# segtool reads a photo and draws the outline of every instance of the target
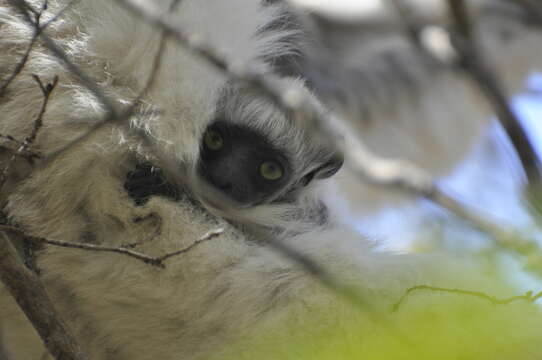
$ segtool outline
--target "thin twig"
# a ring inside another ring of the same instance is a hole
[[[268,230],[258,224],[244,224],[246,232],[251,235],[258,241],[262,242],[268,245],[269,249],[298,265],[318,282],[334,294],[354,307],[365,314],[369,320],[392,336],[403,345],[408,348],[413,355],[420,355],[420,349],[413,345],[405,334],[390,323],[379,308],[374,306],[359,290],[358,286],[346,283],[338,279],[323,266],[309,256],[304,254],[293,247],[285,241],[279,241],[269,234]]]
[[[69,242],[48,239],[26,235],[23,230],[13,226],[7,225],[0,225],[0,232],[4,232],[16,234],[23,236],[34,242],[61,247],[85,250],[99,252],[106,252],[117,253],[143,261],[144,263],[160,267],[164,267],[160,260],[132,250],[120,247],[110,247],[88,244]]]
[[[25,3],[26,7],[21,9],[21,11],[30,11],[34,14],[34,18],[32,21],[27,13],[28,20],[29,18],[33,25],[33,34],[28,46],[20,61],[16,65],[13,71],[6,81],[0,86],[0,99],[4,96],[9,86],[22,71],[24,68],[29,58],[31,52],[42,29],[40,26],[40,21],[42,14],[46,7],[47,2],[44,2],[44,5],[38,13]]]
[[[69,3],[54,16],[45,23],[46,24],[41,25],[41,18],[48,5],[47,0],[46,0],[39,11],[34,9],[25,2],[26,9],[34,14],[34,18],[32,22],[33,26],[33,34],[28,46],[20,61],[19,61],[11,74],[0,87],[0,99],[4,96],[9,86],[22,71],[27,63],[32,50],[40,34],[50,25],[63,15],[67,10],[80,1],[81,0],[73,0]]]
[[[153,60],[151,71],[142,90],[140,92],[127,108],[118,114],[113,104],[95,82],[89,77],[75,64],[71,61],[63,50],[55,44],[53,40],[40,32],[40,35],[45,45],[58,59],[62,60],[70,72],[75,74],[84,86],[94,94],[106,109],[107,113],[104,119],[95,124],[83,134],[77,137],[52,153],[47,154],[40,165],[44,166],[50,163],[76,145],[83,142],[95,133],[107,125],[113,122],[130,130],[125,121],[130,119],[136,112],[142,100],[154,87],[157,76],[162,65],[163,54],[165,50],[167,42],[167,34],[162,32],[158,49]],[[142,141],[148,144],[148,138],[144,133],[134,128],[131,132],[139,136]],[[62,13],[81,0],[74,0],[61,10]],[[177,1],[171,4],[171,12],[179,2]],[[61,15],[58,13],[48,24]],[[18,2],[22,0],[9,0]]]
[[[30,54],[37,39],[38,34],[35,32],[31,39],[26,51],[21,59],[17,64],[15,68],[11,74],[6,80],[0,87],[0,99],[4,96],[9,86],[22,71],[26,64],[28,60]]]
[[[58,78],[56,75],[52,83],[44,85],[39,77],[35,75],[33,75],[34,80],[36,81],[42,92],[43,96],[43,101],[39,112],[33,124],[33,128],[30,134],[23,142],[15,154],[13,154],[0,174],[0,189],[1,191],[6,182],[11,168],[15,162],[17,156],[28,152],[28,147],[33,144],[43,124],[43,117],[46,111],[51,95],[58,83]]]
[[[112,101],[108,98],[98,85],[77,66],[72,62],[64,51],[49,37],[41,30],[38,34],[42,41],[44,46],[58,59],[62,61],[67,70],[78,78],[82,85],[91,91],[105,109],[108,116],[115,119],[117,114],[116,107]],[[20,12],[26,22],[31,26],[35,28],[37,26],[25,10],[28,6],[25,0],[7,0],[9,4]]]
[[[118,117],[115,103],[110,100],[96,83],[88,76],[75,64],[71,61],[66,53],[50,38],[39,28],[39,24],[32,20],[27,10],[32,8],[23,0],[7,0],[12,7],[19,11],[27,23],[35,29],[35,33],[40,37],[45,47],[52,52],[54,56],[62,62],[69,72],[77,77],[83,86],[87,88],[96,98],[105,109],[106,113],[105,117],[99,122],[95,124],[85,133],[69,142],[59,149],[54,152],[43,157],[41,166],[45,166],[70,149],[74,146],[84,141],[101,128],[113,121],[117,120],[120,122],[132,114],[124,114]],[[61,10],[62,13],[81,0],[74,0]],[[59,16],[55,16],[45,25],[48,25]]]
[[[0,134],[0,139],[4,139],[8,141],[12,142],[19,146],[22,145],[22,141],[16,139],[12,136],[10,135],[6,135]]]
[[[72,0],[59,11],[42,26],[42,30],[43,30],[53,23],[65,14],[69,9],[78,4],[81,0]]]
[[[30,162],[32,162],[36,159],[41,157],[41,154],[39,152],[30,150],[20,151],[24,141],[17,140],[13,136],[0,134],[0,139],[2,139],[12,143],[18,147],[14,148],[4,145],[0,145],[0,149],[8,151],[16,155],[16,156],[20,156],[26,159]]]
[[[73,334],[68,328],[60,315],[56,310],[43,285],[37,275],[25,267],[11,241],[23,241],[23,239],[12,239],[20,237],[18,233],[9,238],[4,232],[0,237],[0,279],[28,318],[41,337],[46,347],[56,359],[71,360],[84,360],[88,358],[82,351]]]
[[[35,152],[30,150],[22,151],[20,151],[19,148],[12,148],[8,146],[2,145],[0,145],[0,150],[6,151],[17,157],[19,157],[23,158],[29,162],[31,164],[33,164],[35,160],[41,158],[41,154],[39,152]]]
[[[112,123],[122,126],[130,132],[136,135],[148,146],[149,140],[145,133],[129,127],[126,122],[137,112],[142,99],[151,91],[155,84],[157,76],[162,64],[163,53],[165,49],[167,41],[167,36],[163,33],[161,36],[159,47],[153,61],[150,73],[143,88],[127,108],[117,115],[111,114],[104,119],[95,124],[84,133],[69,142],[57,150],[46,155],[40,165],[44,166],[52,162],[61,155],[78,144],[82,143],[99,130]],[[75,67],[77,65],[71,64]]]
[[[204,242],[212,240],[222,235],[226,231],[222,228],[218,228],[220,229],[213,230],[207,233],[203,236],[198,239],[190,245],[183,249],[169,253],[158,258],[159,262],[164,262],[169,259],[176,256],[186,253],[190,251],[195,247]]]
[[[542,298],[542,291],[535,294],[531,291],[526,292],[525,294],[506,298],[497,298],[482,292],[458,289],[446,288],[424,285],[417,285],[406,290],[406,291],[401,297],[392,307],[392,312],[396,312],[409,295],[414,292],[424,290],[436,292],[452,293],[455,294],[471,296],[486,300],[494,305],[507,305],[513,302],[520,301],[526,301],[530,303],[533,303]]]
[[[0,225],[0,232],[3,232],[15,234],[23,236],[33,242],[67,248],[77,249],[98,252],[104,252],[120,254],[126,256],[139,260],[149,265],[165,268],[165,261],[171,258],[188,252],[201,243],[214,239],[223,234],[224,229],[220,228],[209,232],[198,239],[193,243],[187,247],[177,251],[158,257],[154,257],[123,247],[112,247],[89,244],[52,240],[39,237],[29,236],[21,229],[10,225]]]
[[[39,112],[38,116],[34,122],[34,126],[31,133],[29,137],[27,137],[21,146],[22,150],[27,150],[28,146],[34,143],[35,140],[39,131],[43,125],[43,117],[46,111],[47,106],[49,98],[51,94],[56,87],[59,80],[58,76],[54,76],[53,82],[44,85],[41,80],[37,75],[32,75],[34,80],[38,83],[44,97],[43,105]]]

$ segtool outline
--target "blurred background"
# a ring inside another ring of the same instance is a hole
[[[391,205],[374,215],[348,214],[348,221],[362,232],[378,242],[381,249],[403,252],[429,252],[440,251],[453,252],[460,256],[466,252],[476,256],[489,257],[524,291],[540,287],[542,283],[524,271],[519,261],[512,255],[497,251],[487,236],[454,215],[426,200],[418,200],[407,204]],[[535,238],[542,244],[542,231],[537,222],[530,214],[521,197],[521,186],[524,180],[523,173],[514,150],[507,136],[497,121],[493,121],[492,126],[466,159],[448,176],[438,180],[441,187],[458,199],[472,207],[492,216],[497,223],[510,226],[528,236]],[[542,73],[533,73],[526,81],[526,91],[514,96],[512,104],[528,134],[537,148],[538,154],[542,155]]]

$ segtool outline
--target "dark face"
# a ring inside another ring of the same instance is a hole
[[[284,154],[274,148],[260,135],[254,131],[241,126],[222,121],[215,121],[207,130],[202,139],[202,147],[198,171],[204,179],[232,199],[243,204],[256,204],[261,203],[274,194],[290,181],[291,171],[290,165]]]
[[[277,201],[291,201],[287,194],[293,195],[295,190],[307,185],[313,180],[327,178],[334,174],[341,168],[343,161],[341,155],[323,151],[320,155],[321,161],[313,160],[314,167],[307,169],[304,174],[298,174],[298,179],[292,179],[294,175],[291,164],[284,153],[271,146],[267,140],[257,132],[245,127],[229,123],[225,121],[217,121],[209,126],[202,139],[200,159],[198,166],[198,173],[207,182],[230,198],[244,205],[257,205],[273,199]],[[124,186],[137,205],[143,205],[151,196],[162,196],[178,201],[184,193],[168,181],[162,170],[149,163],[138,163],[135,169],[127,174]],[[286,186],[290,188],[278,198],[273,197]]]

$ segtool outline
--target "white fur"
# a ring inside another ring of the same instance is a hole
[[[288,315],[301,320],[310,318],[316,309],[330,309],[317,327],[302,329],[308,334],[355,320],[369,324],[367,318],[329,292],[300,267],[221,219],[191,204],[155,197],[142,207],[136,207],[123,188],[124,180],[136,157],[147,155],[124,130],[109,125],[12,188],[8,198],[1,197],[12,220],[34,235],[67,241],[88,241],[111,246],[138,242],[137,251],[156,256],[187,247],[210,230],[224,226],[225,234],[167,262],[167,269],[154,268],[137,260],[113,254],[49,247],[38,256],[38,265],[51,296],[92,359],[200,359],[228,353],[227,344],[262,331],[271,342],[291,336],[281,325]],[[106,0],[83,1],[47,30],[50,36],[64,46],[73,60],[112,96],[127,103],[137,95],[149,73],[159,35]],[[406,288],[420,282],[483,289],[477,276],[471,281],[449,279],[459,268],[436,259],[375,253],[366,239],[347,228],[335,227],[328,223],[278,238],[313,258],[343,282],[356,285],[365,300],[378,307],[388,307]],[[161,111],[156,115],[133,121],[153,139],[160,156],[185,167],[193,165],[198,157],[200,136],[212,117],[226,79],[185,50],[169,43],[157,86],[144,101]],[[104,112],[97,100],[44,49],[38,45],[24,71],[12,85],[6,99],[0,99],[0,132],[24,139],[41,104],[40,91],[28,75],[35,72],[45,80],[59,74],[60,82],[52,97],[35,147],[45,153],[53,152],[86,131]],[[276,8],[263,8],[254,0],[183,0],[175,13],[179,21],[244,60],[257,59],[262,48],[274,48],[268,39],[281,40],[280,33],[265,38],[254,36],[259,28],[278,14]],[[5,0],[0,0],[0,74],[4,79],[24,51],[30,31],[14,15]],[[42,348],[16,334],[29,331],[6,293],[0,294],[0,319],[9,333],[8,349],[20,359],[35,358]],[[457,117],[441,118],[435,128],[426,116],[413,122],[407,109],[394,112],[410,139],[414,129],[461,139],[463,133],[449,133]],[[270,122],[270,133],[288,125],[280,114],[268,119],[266,115],[277,112],[255,98],[244,107],[234,106],[226,110],[241,117],[252,114]],[[248,209],[262,223],[293,209],[273,206]],[[305,157],[314,150],[300,131],[292,129],[291,141]],[[383,134],[393,135],[393,130],[384,130],[386,125],[376,125],[375,138],[391,147],[398,144]],[[310,210],[319,189],[311,189],[294,207]],[[503,330],[505,335],[521,342],[536,326],[527,326],[519,332]],[[288,349],[278,346],[273,350],[277,359],[296,358]],[[66,2],[50,0],[49,11],[54,14]],[[428,115],[436,111],[430,101],[421,100],[422,110],[429,105]],[[424,145],[430,153],[434,146],[416,138],[413,146]],[[453,80],[445,73],[436,79],[444,84]],[[236,358],[259,358],[247,351]],[[134,218],[156,215],[136,224]],[[275,51],[291,51],[279,43]]]

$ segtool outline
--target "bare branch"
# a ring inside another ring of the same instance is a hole
[[[40,22],[41,12],[35,14],[35,18],[33,22],[34,26],[34,32],[28,46],[26,51],[21,59],[16,65],[12,73],[0,87],[0,99],[4,96],[9,86],[22,71],[24,68],[29,58],[31,52],[41,31],[39,20]],[[20,10],[23,11],[23,9]],[[30,18],[30,16],[27,17]]]
[[[506,305],[518,301],[524,301],[533,303],[542,298],[542,291],[534,294],[530,290],[523,295],[521,295],[505,298],[497,298],[482,292],[458,289],[444,288],[426,285],[418,285],[407,289],[405,293],[401,297],[392,307],[392,312],[396,312],[409,295],[414,292],[421,291],[428,291],[449,293],[477,297],[487,301],[494,305]]]
[[[472,41],[473,31],[469,11],[466,4],[463,0],[455,1],[457,0],[449,0],[448,3],[449,8],[452,15],[455,23],[455,27],[454,29],[457,33],[460,36],[466,41]]]
[[[25,267],[11,242],[14,239],[10,239],[3,232],[0,236],[0,279],[4,284],[26,315],[41,337],[45,345],[53,356],[57,359],[74,360],[84,360],[88,358],[82,351],[79,345],[55,308],[37,275]]]
[[[58,19],[64,15],[69,9],[78,4],[81,0],[71,0],[69,3],[56,14],[51,18],[42,26],[42,30],[43,30],[53,23]]]
[[[61,247],[85,250],[99,252],[108,252],[121,254],[142,261],[147,264],[160,267],[164,267],[160,260],[132,250],[120,247],[110,247],[79,243],[51,240],[43,238],[30,236],[26,235],[24,231],[16,227],[8,225],[0,225],[0,232],[6,232],[23,236],[34,242]]]
[[[45,46],[59,59],[63,62],[69,71],[77,76],[81,82],[87,89],[91,91],[106,109],[107,113],[106,117],[97,123],[81,136],[77,137],[64,146],[54,152],[47,155],[42,163],[42,166],[49,163],[74,146],[86,140],[93,134],[108,124],[113,122],[126,126],[125,121],[134,114],[142,99],[152,89],[155,84],[156,77],[162,64],[162,56],[166,46],[167,40],[166,34],[162,33],[158,50],[154,58],[150,73],[145,85],[140,93],[122,113],[118,114],[114,105],[95,82],[86,75],[77,65],[70,61],[66,53],[41,31],[36,31],[37,35],[41,36]],[[73,0],[50,20],[47,22],[46,26],[58,18],[73,5],[77,4],[81,0]],[[16,3],[21,3],[26,4],[25,0],[8,0],[21,12],[21,5]],[[132,131],[136,133],[143,141],[147,141],[146,137],[142,132]],[[179,1],[174,1],[170,8],[173,9],[178,5]],[[31,20],[27,15],[26,20],[31,23]]]
[[[49,37],[42,31],[37,31],[45,47],[56,57],[61,60],[69,72],[77,77],[83,86],[90,90],[94,96],[98,99],[107,112],[109,118],[116,118],[117,112],[114,103],[106,96],[99,86],[68,58],[67,54]],[[10,5],[19,11],[23,18],[31,27],[39,29],[39,25],[34,22],[26,10],[29,8],[25,0],[7,0]]]
[[[14,148],[4,145],[0,145],[0,150],[8,151],[10,153],[15,156],[25,158],[29,163],[33,164],[34,160],[41,158],[41,154],[38,152],[33,151],[29,150],[24,151],[20,151],[19,152],[20,148]]]
[[[3,139],[8,141],[11,142],[15,143],[15,144],[20,146],[22,145],[22,141],[16,139],[12,136],[10,135],[6,135],[0,134],[0,139]]]
[[[59,79],[58,76],[55,76],[52,83],[44,85],[41,80],[37,75],[33,75],[33,79],[37,82],[39,86],[42,91],[44,98],[43,104],[38,116],[34,122],[34,126],[30,136],[26,138],[22,146],[23,150],[27,150],[28,146],[32,144],[35,140],[39,131],[43,125],[43,115],[45,114],[49,98],[51,94],[56,87]]]
[[[459,56],[459,64],[477,85],[493,106],[500,122],[507,133],[517,152],[530,184],[534,184],[540,182],[540,161],[532,144],[521,125],[520,121],[509,105],[503,87],[480,52],[472,22],[469,15],[469,10],[464,0],[448,0],[448,5],[455,24],[453,38],[453,43]]]
[[[41,157],[41,154],[39,152],[30,150],[22,150],[23,142],[14,138],[13,136],[0,134],[0,139],[3,139],[14,144],[18,148],[14,148],[4,145],[0,145],[0,149],[6,150],[10,152],[15,154],[16,156],[20,156],[26,159],[31,162],[36,159]]]
[[[223,234],[225,230],[223,228],[219,228],[211,231],[206,234],[198,239],[186,248],[164,255],[158,258],[159,262],[164,262],[169,259],[176,256],[186,253],[190,251],[195,247],[204,242],[215,239]]]
[[[115,123],[123,127],[133,134],[137,135],[144,144],[148,145],[148,139],[145,133],[133,128],[128,127],[126,121],[137,112],[138,107],[141,103],[141,101],[152,89],[154,87],[157,76],[162,64],[162,56],[167,44],[167,37],[165,33],[162,32],[158,49],[153,60],[153,64],[149,75],[142,90],[140,92],[127,108],[117,115],[111,114],[104,119],[98,122],[85,132],[54,152],[47,154],[42,163],[44,165],[54,161],[56,158],[70,149],[74,146],[84,141],[103,127],[111,123]],[[73,63],[72,66],[77,67]]]
[[[224,230],[222,228],[211,231],[198,239],[194,243],[183,249],[158,257],[152,257],[124,247],[112,247],[80,243],[68,242],[48,239],[26,235],[23,230],[13,226],[7,225],[0,225],[0,232],[12,233],[27,238],[29,241],[39,243],[60,247],[84,250],[98,252],[103,252],[114,253],[130,257],[141,261],[149,265],[165,268],[165,261],[171,258],[188,252],[201,243],[214,239],[223,234]]]
[[[55,77],[52,83],[44,85],[39,77],[35,75],[32,76],[42,91],[43,95],[43,100],[41,108],[33,124],[33,128],[30,134],[23,142],[15,154],[13,154],[0,174],[0,190],[2,189],[8,177],[10,169],[18,156],[22,156],[28,152],[28,147],[33,144],[43,124],[43,117],[46,111],[52,93],[58,83],[58,77]]]
[[[44,46],[56,56],[62,62],[69,72],[77,77],[83,86],[85,86],[98,100],[105,109],[106,113],[105,119],[99,122],[92,127],[84,134],[71,141],[65,146],[51,154],[45,156],[41,165],[44,166],[52,161],[69,149],[87,139],[94,133],[110,122],[116,120],[122,121],[132,114],[126,114],[123,116],[118,116],[116,110],[115,103],[110,100],[96,83],[89,77],[75,64],[71,61],[67,55],[53,40],[43,33],[43,29],[39,27],[39,22],[34,21],[31,17],[28,12],[36,12],[23,0],[7,0],[9,4],[21,14],[27,23],[35,29],[36,36],[40,37]],[[81,0],[73,0],[45,25],[48,25],[59,17],[72,6]],[[20,66],[24,67],[24,63]]]
[[[28,60],[30,54],[37,39],[37,33],[35,33],[31,39],[26,51],[21,59],[17,64],[11,75],[6,80],[0,87],[0,99],[4,96],[7,90],[10,85],[21,72],[25,66]]]
[[[487,215],[483,216],[480,212],[473,211],[442,191],[439,191],[435,186],[435,191],[431,191],[425,197],[440,205],[454,214],[470,222],[474,227],[491,236],[496,244],[502,248],[520,254],[525,257],[528,268],[540,275],[542,271],[539,261],[542,257],[542,251],[535,240],[525,238],[517,232],[510,231],[500,226],[494,221],[490,221]],[[427,49],[425,44],[419,41],[419,38],[414,36],[419,34],[413,32],[424,25],[415,23],[416,16],[412,14],[412,10],[407,7],[402,0],[389,0],[393,2],[399,15],[407,26],[407,34],[414,46],[422,51],[426,55],[431,56],[432,52]],[[458,2],[451,0],[450,6],[455,14],[462,18],[456,22],[457,32],[463,36],[475,36],[472,32],[471,26],[466,7]],[[452,57],[447,55],[445,62],[451,64],[457,62],[457,49],[451,49],[456,54]],[[525,151],[531,159],[537,156],[533,149]],[[499,96],[502,100],[501,104],[508,106],[504,96]],[[521,132],[520,137],[525,135],[520,126],[518,127]],[[518,119],[514,119],[513,124],[519,125]],[[468,58],[469,54],[459,54]],[[499,93],[498,88],[494,93]],[[439,54],[438,59],[443,58]],[[506,112],[511,114],[510,109]]]
[[[9,86],[22,71],[24,68],[28,60],[32,50],[39,36],[49,25],[53,23],[64,14],[67,10],[80,1],[81,0],[73,0],[54,16],[45,23],[46,24],[41,25],[41,18],[48,5],[47,0],[45,0],[40,10],[36,10],[26,3],[24,5],[27,11],[32,13],[34,17],[33,21],[28,14],[28,18],[32,21],[34,31],[26,51],[20,61],[18,62],[10,76],[6,80],[0,87],[0,99],[4,96]]]

